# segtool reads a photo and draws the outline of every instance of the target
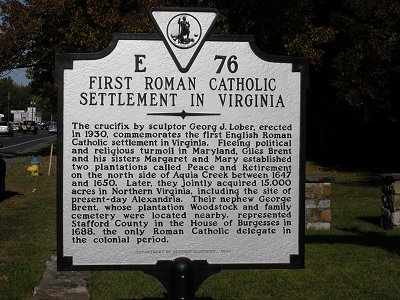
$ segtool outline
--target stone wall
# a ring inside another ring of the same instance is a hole
[[[306,174],[305,201],[305,224],[307,229],[330,229],[331,219],[331,201],[329,198],[332,193],[332,186],[333,178],[329,177],[311,174]]]
[[[390,173],[388,174],[382,174],[381,177],[383,178],[382,195],[382,226],[385,228],[400,228],[400,173]]]

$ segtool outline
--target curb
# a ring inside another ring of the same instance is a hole
[[[46,262],[46,269],[39,285],[34,289],[33,300],[47,300],[52,299],[75,300],[90,300],[90,293],[87,287],[87,283],[91,273],[87,271],[82,272],[72,271],[57,271],[57,262],[56,255],[52,254],[50,260]]]

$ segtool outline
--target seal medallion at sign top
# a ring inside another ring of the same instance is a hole
[[[180,14],[172,18],[167,27],[167,34],[168,38],[174,46],[183,49],[187,49],[193,47],[201,38],[201,27],[199,21],[193,16],[189,14]]]
[[[195,60],[215,23],[219,12],[215,9],[207,8],[190,9],[186,8],[154,8],[150,10],[150,16],[156,27],[167,49],[180,72],[187,72]]]

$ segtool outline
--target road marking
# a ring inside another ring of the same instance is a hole
[[[0,152],[1,151],[5,149],[16,147],[21,145],[34,142],[45,139],[54,138],[52,137],[43,137],[45,138],[41,138],[37,139],[24,142],[10,146],[0,148]]]

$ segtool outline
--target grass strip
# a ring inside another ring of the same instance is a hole
[[[6,178],[6,198],[0,202],[0,299],[26,299],[32,295],[33,288],[38,285],[43,275],[46,261],[55,250],[56,243],[55,222],[55,209],[56,205],[55,198],[55,169],[52,176],[47,176],[47,169],[49,160],[48,156],[40,157],[39,171],[46,175],[32,176],[27,173],[26,168],[30,163],[31,157],[25,157],[21,161],[8,166]]]
[[[224,270],[206,280],[196,294],[198,299],[370,299],[399,299],[400,291],[400,230],[384,230],[379,226],[380,210],[380,182],[378,176],[364,172],[351,172],[326,169],[314,164],[307,164],[308,171],[334,177],[332,204],[332,230],[320,231],[310,230],[306,232],[306,267],[301,270]],[[52,176],[47,176],[48,156],[41,156],[40,171],[46,175],[34,177],[25,173],[31,159],[27,156],[22,162],[13,164],[7,171],[6,181],[8,194],[6,199],[0,202],[0,299],[28,299],[32,294],[33,288],[38,285],[43,274],[45,263],[56,248],[55,235],[55,191],[56,181],[53,170]],[[156,279],[139,271],[127,271],[105,272],[93,272],[89,284],[93,300],[126,299],[166,299],[165,290]]]
[[[325,169],[309,163],[306,168],[310,172],[334,177],[333,192],[331,198],[332,219],[331,230],[322,231],[310,230],[306,232],[306,260],[305,269],[297,270],[224,270],[206,280],[196,294],[197,299],[223,299],[227,300],[240,299],[252,299],[256,300],[273,299],[399,299],[400,289],[398,282],[400,275],[400,230],[386,231],[379,227],[380,209],[380,191],[381,183],[376,175],[365,172],[348,172]],[[150,276],[136,272],[94,272],[89,283],[93,300],[120,299],[166,299],[165,291],[159,282]]]

